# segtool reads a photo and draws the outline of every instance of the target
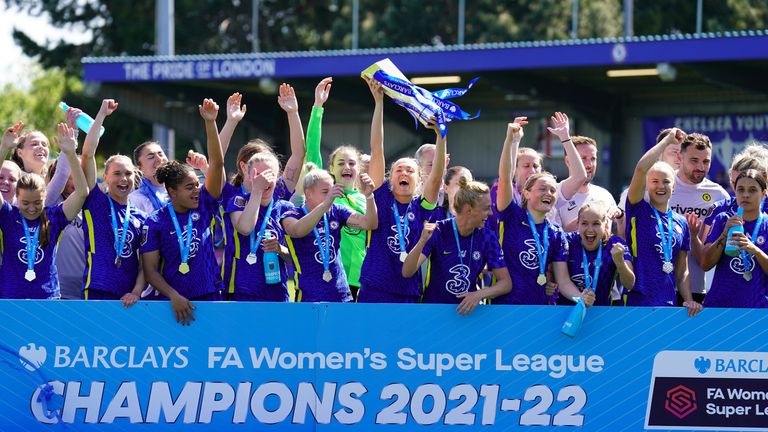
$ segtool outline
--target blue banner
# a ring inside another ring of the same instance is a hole
[[[569,338],[559,331],[570,307],[481,306],[469,317],[458,316],[453,305],[197,303],[196,320],[189,328],[174,323],[168,302],[144,302],[125,310],[118,302],[45,301],[0,301],[2,348],[0,356],[0,430],[49,431],[88,431],[177,430],[182,426],[205,431],[242,430],[309,431],[360,430],[513,430],[543,431],[555,426],[571,426],[592,432],[650,429],[768,429],[768,352],[768,328],[758,325],[768,314],[765,310],[707,309],[693,319],[681,308],[591,308],[577,338]]]
[[[643,132],[645,151],[656,145],[656,138],[660,130],[672,127],[680,128],[687,133],[697,132],[707,135],[710,139],[713,147],[712,162],[708,178],[728,188],[728,172],[734,155],[740,152],[746,146],[755,142],[768,142],[768,113],[760,113],[756,114],[721,115],[711,116],[685,116],[647,117],[643,119]]]

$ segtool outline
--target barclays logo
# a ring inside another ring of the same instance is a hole
[[[30,343],[25,346],[20,347],[18,354],[20,363],[29,371],[33,372],[45,363],[47,352],[44,346],[37,347],[34,343]]]
[[[711,360],[702,356],[700,356],[694,360],[694,366],[696,369],[700,374],[704,374],[708,372],[711,366]]]

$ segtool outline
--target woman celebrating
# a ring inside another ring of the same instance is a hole
[[[427,223],[418,242],[410,252],[402,268],[403,277],[411,277],[426,259],[430,259],[429,272],[422,303],[458,303],[457,312],[469,315],[481,301],[487,298],[492,298],[509,293],[512,284],[497,237],[493,231],[485,227],[485,221],[491,214],[490,192],[488,186],[481,182],[468,181],[463,177],[458,181],[459,188],[453,200],[456,216],[433,224]],[[476,282],[486,264],[493,274],[496,282],[488,288],[478,290]]]
[[[339,184],[334,185],[334,180],[328,172],[320,169],[313,169],[312,164],[308,164],[307,173],[304,178],[305,205],[283,214],[281,221],[287,235],[286,240],[292,256],[296,271],[296,301],[313,302],[327,301],[336,302],[347,302],[353,300],[338,252],[342,226],[348,226],[358,230],[371,230],[377,228],[378,220],[377,209],[372,193],[374,187],[371,179],[366,175],[361,176],[362,192],[367,198],[365,213],[361,214],[352,211],[346,206],[335,204],[334,200],[344,196],[343,186]]]
[[[712,286],[705,299],[704,306],[711,307],[768,308],[767,290],[768,284],[768,244],[768,214],[761,211],[761,205],[766,196],[767,185],[764,172],[750,169],[738,175],[735,184],[736,201],[743,210],[742,218],[737,215],[720,214],[716,217],[704,248],[701,265],[704,271],[716,267]],[[723,253],[727,243],[737,246],[739,252],[734,256]],[[729,229],[736,226],[743,226],[743,232],[735,232],[727,239]],[[692,228],[692,232],[699,229],[698,225]]]
[[[134,149],[133,157],[133,161],[141,172],[142,176],[141,180],[137,189],[131,193],[129,198],[133,206],[138,209],[149,215],[163,208],[168,202],[168,194],[164,186],[158,180],[156,175],[158,167],[169,161],[162,148],[157,142],[152,141],[148,141],[141,144]]]
[[[273,198],[279,173],[279,162],[272,152],[262,151],[252,155],[243,171],[249,174],[236,191],[225,207],[225,220],[227,224],[227,232],[235,233],[225,247],[225,263],[231,263],[225,279],[226,292],[229,300],[238,301],[269,301],[284,302],[288,301],[286,269],[284,261],[290,259],[287,249],[279,245],[285,234],[279,222],[281,215],[292,208],[289,202]],[[283,259],[279,261],[279,279],[268,283],[265,276],[264,265],[265,253],[277,252]]]
[[[218,105],[210,99],[205,99],[199,110],[205,124],[207,139],[207,148],[210,165],[204,188],[200,188],[199,180],[191,167],[175,161],[165,163],[157,169],[157,180],[165,185],[170,197],[169,203],[148,218],[144,227],[141,249],[143,269],[147,281],[162,294],[170,299],[177,322],[187,326],[194,318],[192,300],[217,300],[221,298],[216,282],[217,265],[212,244],[211,219],[218,209],[218,199],[221,193],[223,162],[223,157],[215,121],[218,111]]]
[[[681,294],[690,316],[697,314],[701,309],[701,304],[693,301],[687,267],[687,253],[690,249],[690,237],[688,225],[685,218],[670,209],[669,203],[675,182],[675,173],[671,166],[664,162],[657,162],[667,146],[682,142],[686,136],[680,129],[672,129],[667,136],[645,153],[638,162],[628,190],[626,209],[627,221],[627,233],[636,271],[636,285],[627,295],[626,306],[673,306],[676,301],[676,289]],[[644,201],[644,196],[647,191],[649,202]]]
[[[397,303],[417,303],[421,295],[421,279],[419,273],[405,279],[399,270],[408,255],[409,245],[413,245],[420,237],[423,224],[432,215],[445,168],[446,144],[436,125],[436,149],[433,169],[424,185],[421,196],[416,196],[415,191],[419,181],[419,166],[413,158],[403,158],[395,161],[390,171],[389,181],[385,181],[385,161],[383,147],[383,89],[376,80],[368,79],[368,84],[376,102],[371,128],[371,153],[370,176],[377,188],[373,194],[378,212],[378,228],[369,232],[369,246],[362,266],[358,302]]]
[[[570,281],[566,263],[568,250],[563,231],[557,226],[547,221],[546,216],[555,204],[557,185],[555,178],[550,173],[544,172],[533,174],[526,180],[520,205],[513,200],[512,149],[514,143],[519,143],[523,136],[522,126],[527,123],[524,118],[516,118],[514,123],[508,124],[508,131],[500,159],[497,204],[500,236],[507,267],[510,271],[512,282],[512,289],[510,293],[496,298],[493,303],[541,305],[547,304],[547,296],[553,295],[554,286],[547,284],[547,271],[551,263],[554,272],[555,280],[561,293],[571,298],[581,294],[577,287]],[[594,300],[593,292],[589,291],[581,296],[588,307]],[[567,128],[567,119],[558,118],[555,124],[556,128]]]
[[[610,234],[610,226],[611,220],[608,216],[609,205],[595,201],[588,201],[580,207],[577,219],[578,231],[565,234],[569,252],[568,269],[571,280],[581,292],[588,289],[595,293],[595,304],[599,306],[611,306],[611,290],[617,274],[623,286],[631,289],[635,282],[631,256],[625,242],[620,237]],[[574,304],[569,298],[562,296],[558,298],[558,304]]]
[[[76,167],[73,171],[75,190],[64,202],[56,206],[44,207],[46,190],[43,178],[36,174],[24,174],[16,184],[16,202],[18,207],[13,206],[0,195],[0,229],[3,234],[3,267],[0,273],[0,298],[17,298],[52,299],[61,297],[55,261],[57,241],[60,233],[79,212],[88,194],[88,187],[75,153],[76,142],[74,130],[63,123],[58,125],[59,148],[66,156],[71,165]],[[20,122],[5,131],[0,146],[0,156],[4,156],[13,146],[24,124]]]
[[[96,184],[96,170],[95,155],[99,140],[99,131],[106,117],[110,115],[117,109],[118,105],[114,100],[108,99],[103,101],[90,132],[86,136],[83,148],[81,163],[88,185],[91,190],[83,207],[83,224],[87,265],[83,273],[82,292],[83,298],[87,300],[121,300],[125,306],[130,306],[140,298],[145,282],[139,259],[139,245],[141,234],[141,227],[147,215],[129,202],[129,196],[134,188],[134,175],[136,171],[130,158],[122,155],[112,155],[105,163],[103,179],[107,188],[105,194]]]

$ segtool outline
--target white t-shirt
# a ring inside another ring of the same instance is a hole
[[[684,215],[691,212],[695,214],[703,221],[712,211],[716,202],[729,197],[726,191],[718,184],[706,178],[700,184],[688,184],[682,181],[678,174],[675,183],[675,188],[670,199],[670,208],[679,214]],[[692,293],[706,293],[711,283],[713,273],[703,271],[691,254],[689,252],[688,263]]]
[[[561,187],[562,183],[559,183],[557,190],[557,200],[555,206],[556,211],[554,223],[558,224],[565,230],[567,226],[577,219],[579,210],[582,205],[588,201],[601,201],[610,207],[617,205],[611,193],[602,187],[592,184],[588,184],[588,189],[586,193],[576,192],[570,200],[566,200],[562,193]]]

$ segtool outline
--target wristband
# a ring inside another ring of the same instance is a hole
[[[372,200],[374,199],[374,195],[372,194],[366,196],[366,200]]]
[[[563,144],[569,141],[571,141],[571,138],[567,138],[569,139],[563,140],[560,142],[563,143]]]

